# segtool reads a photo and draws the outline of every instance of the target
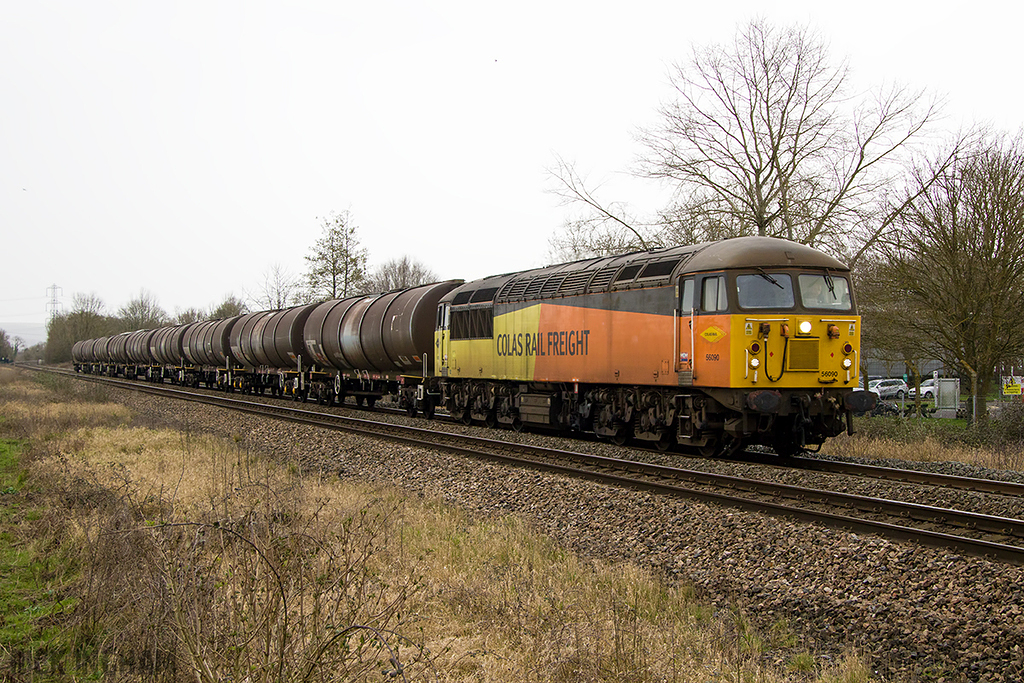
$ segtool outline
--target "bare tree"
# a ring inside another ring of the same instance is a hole
[[[88,294],[82,293],[75,293],[72,298],[72,312],[77,313],[82,313],[94,315],[102,315],[105,305],[96,293],[93,292]]]
[[[398,259],[392,259],[377,267],[367,280],[363,290],[368,293],[378,293],[413,287],[437,281],[437,275],[426,266],[405,255]]]
[[[228,294],[225,298],[223,302],[217,306],[212,308],[208,316],[211,319],[218,319],[234,317],[245,313],[249,310],[242,299],[232,294]]]
[[[205,311],[201,309],[193,307],[182,309],[175,307],[174,323],[180,325],[198,322],[206,319],[207,315]]]
[[[137,297],[131,300],[119,309],[118,314],[120,321],[120,327],[122,331],[131,331],[143,329],[151,329],[167,325],[170,321],[170,317],[159,305],[154,295],[143,288]]]
[[[582,214],[566,222],[563,232],[552,237],[550,242],[556,261],[566,261],[649,249],[661,245],[655,226],[643,223],[626,211],[625,205],[620,202],[605,204],[596,197],[595,190],[588,189],[586,178],[580,176],[574,165],[556,156],[556,166],[547,170],[549,174],[556,181],[552,193],[560,197],[563,205],[582,207]]]
[[[1024,319],[1018,313],[1024,309],[1024,140],[1019,136],[1013,139],[996,138],[971,151],[957,153],[953,164],[934,164],[919,171],[915,198],[899,222],[899,232],[885,246],[888,267],[883,279],[895,297],[904,301],[905,314],[890,324],[922,341],[925,352],[977,379],[976,395],[985,397],[998,364],[1018,362],[1024,355]]]
[[[848,94],[848,69],[845,63],[833,64],[821,38],[802,27],[780,29],[757,19],[739,30],[732,44],[695,48],[689,61],[675,66],[670,75],[676,98],[661,108],[661,125],[641,133],[640,139],[647,151],[639,166],[641,176],[670,183],[678,191],[674,204],[645,226],[604,224],[625,234],[641,232],[644,241],[660,245],[681,236],[712,239],[735,234],[753,234],[783,237],[823,248],[855,262],[891,225],[899,211],[887,199],[893,187],[900,187],[911,157],[937,115],[937,104],[926,102],[922,93],[895,85],[861,100]],[[586,199],[592,195],[574,186],[575,174],[563,170],[555,176],[562,182],[564,196],[574,195],[600,219],[602,210]],[[605,218],[622,217],[609,209]]]
[[[699,188],[707,209],[736,220],[754,234],[784,237],[812,245],[844,243],[853,234],[857,238],[850,246],[854,256],[876,239],[878,231],[892,222],[887,217],[886,191],[899,185],[906,168],[906,158],[937,114],[936,104],[924,104],[922,93],[894,85],[858,102],[848,95],[848,69],[845,63],[834,65],[821,38],[802,27],[779,29],[757,19],[739,31],[732,45],[696,49],[689,64],[677,65],[671,77],[678,99],[662,108],[662,127],[645,133],[642,139],[650,154],[643,167],[650,177],[669,180],[682,186]]]
[[[94,293],[76,293],[72,300],[72,311],[65,313],[60,313],[52,317],[47,324],[47,338],[44,354],[45,360],[50,363],[64,362],[71,359],[71,350],[74,343],[79,340],[96,338],[111,334],[121,329],[121,322],[103,314],[105,306],[101,299]]]
[[[307,299],[312,301],[341,298],[355,294],[363,289],[366,272],[367,252],[359,244],[357,233],[358,229],[348,211],[333,214],[322,221],[322,234],[305,258],[307,262]]]
[[[254,308],[267,310],[284,308],[299,303],[299,295],[301,291],[301,279],[276,262],[265,273],[255,292],[249,293],[247,298]]]

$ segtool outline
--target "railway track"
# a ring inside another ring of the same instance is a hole
[[[1002,517],[742,477],[606,457],[379,421],[296,407],[277,402],[271,404],[230,397],[213,392],[204,392],[102,377],[84,376],[69,372],[62,374],[147,393],[191,401],[320,428],[345,431],[402,442],[414,446],[442,449],[468,457],[479,458],[520,467],[528,467],[604,483],[852,530],[1024,565],[1024,520]],[[771,465],[966,489],[996,495],[1024,496],[1024,487],[1013,483],[801,458],[780,459],[772,457]],[[751,453],[743,462],[758,462],[765,456]]]

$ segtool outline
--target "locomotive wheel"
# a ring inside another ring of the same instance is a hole
[[[493,429],[498,427],[498,421],[496,413],[493,410],[488,412],[485,422],[486,426]]]
[[[723,457],[730,457],[740,451],[743,445],[743,440],[735,438],[729,435],[724,435],[722,442],[723,446],[720,455]]]
[[[429,420],[434,418],[435,412],[435,406],[433,401],[428,397],[424,398],[423,413],[425,418]]]
[[[522,432],[525,426],[523,422],[519,417],[515,417],[512,422],[512,429],[516,432]]]
[[[463,412],[461,416],[461,422],[467,426],[472,424],[472,416],[470,411],[467,407]]]
[[[407,413],[410,418],[416,418],[417,410],[415,400],[411,400],[407,408]]]

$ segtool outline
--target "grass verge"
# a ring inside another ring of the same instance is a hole
[[[711,610],[689,587],[668,585],[640,569],[579,558],[535,532],[516,517],[476,520],[435,500],[411,499],[267,460],[247,448],[244,439],[220,440],[199,434],[132,427],[132,416],[97,394],[82,402],[54,389],[0,375],[0,429],[5,434],[4,487],[2,530],[24,554],[10,559],[24,569],[2,574],[0,592],[22,600],[8,609],[26,615],[17,632],[0,640],[0,676],[10,679],[67,680],[93,677],[145,680],[353,681],[362,680],[499,681],[870,681],[864,661],[852,654],[835,665],[799,648],[793,628],[784,622],[759,633],[745,613]]]

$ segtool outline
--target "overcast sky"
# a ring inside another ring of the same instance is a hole
[[[74,293],[96,293],[112,313],[145,288],[167,311],[218,304],[228,293],[245,297],[275,263],[297,275],[330,212],[350,210],[372,266],[407,254],[446,278],[470,279],[546,264],[550,237],[568,214],[549,190],[556,155],[574,163],[593,181],[604,181],[602,199],[630,201],[641,211],[654,211],[659,194],[626,174],[640,150],[634,140],[639,127],[655,123],[658,104],[671,96],[667,76],[671,64],[686,60],[694,45],[731,41],[738,26],[759,15],[779,25],[803,23],[829,40],[834,59],[848,59],[856,86],[864,91],[895,80],[945,96],[948,129],[980,121],[1016,133],[1024,117],[1018,71],[1022,4],[974,2],[968,6],[901,2],[688,2],[446,2],[144,2],[0,1],[0,244],[0,325],[45,322],[50,284],[58,285],[68,308]]]

